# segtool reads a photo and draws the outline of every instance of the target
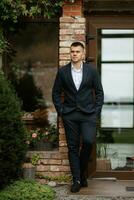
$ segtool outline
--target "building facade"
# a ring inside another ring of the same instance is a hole
[[[86,61],[94,65],[97,69],[99,71],[104,90],[105,97],[104,104],[97,130],[96,137],[96,141],[89,164],[89,169],[87,173],[91,177],[116,177],[120,179],[133,179],[134,175],[134,4],[133,0],[75,0],[65,1],[62,11],[62,16],[59,18],[58,25],[50,25],[50,32],[57,30],[56,35],[60,38],[53,40],[49,34],[52,42],[51,45],[46,42],[46,46],[52,48],[42,49],[42,45],[35,44],[41,54],[42,62],[35,63],[40,68],[34,68],[35,74],[39,74],[39,77],[35,76],[39,84],[46,92],[44,95],[50,94],[50,91],[47,86],[51,87],[53,83],[49,84],[50,79],[53,81],[58,68],[69,62],[70,57],[69,53],[70,49],[70,44],[75,41],[80,41],[84,43],[86,47]],[[62,119],[58,117],[59,141],[59,146],[57,150],[53,151],[39,151],[41,159],[40,159],[37,166],[37,172],[44,176],[57,176],[70,174],[70,169],[68,159],[67,147]],[[49,55],[56,55],[51,63],[51,56],[47,58],[50,65],[43,71],[41,71],[42,63],[48,62],[44,58],[44,51],[49,52]],[[47,37],[47,33],[45,33],[43,28],[41,29],[37,26],[36,30],[42,30],[40,33],[39,38],[41,38],[43,34]],[[35,58],[38,53],[32,50],[32,58]],[[35,152],[29,151],[27,156],[31,156]],[[46,75],[44,79],[42,77],[42,73]],[[31,27],[32,31],[36,29]],[[40,39],[40,44],[43,42]]]

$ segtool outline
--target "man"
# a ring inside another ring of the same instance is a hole
[[[103,102],[103,91],[101,83],[97,72],[95,68],[90,65],[83,62],[84,57],[85,53],[84,45],[79,42],[73,42],[70,48],[70,54],[71,62],[58,70],[54,84],[52,94],[54,104],[58,114],[62,117],[65,130],[66,137],[68,149],[68,153],[71,171],[73,178],[73,183],[71,187],[71,192],[78,192],[81,187],[88,187],[87,182],[86,171],[88,166],[88,162],[91,154],[93,144],[95,140],[96,126],[96,119],[100,114]],[[61,96],[62,92],[64,95],[64,101],[61,100]],[[79,144],[82,140],[82,146]]]

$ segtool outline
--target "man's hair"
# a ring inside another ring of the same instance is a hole
[[[74,42],[71,44],[71,48],[72,46],[75,47],[80,46],[84,49],[85,48],[84,45],[80,42]]]

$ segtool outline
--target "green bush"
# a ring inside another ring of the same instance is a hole
[[[0,200],[51,200],[55,199],[55,192],[51,187],[44,185],[42,185],[34,181],[28,181],[20,180],[15,182],[11,185],[4,189],[0,194]]]
[[[14,180],[20,176],[21,168],[22,164],[24,161],[27,148],[26,143],[27,136],[26,129],[23,123],[21,117],[22,119],[20,104],[18,99],[14,91],[10,86],[10,84],[5,78],[2,72],[0,70],[0,188],[2,188],[13,180]]]

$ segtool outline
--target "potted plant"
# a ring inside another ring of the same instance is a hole
[[[29,162],[24,163],[23,166],[23,175],[24,179],[35,179],[36,168],[36,164],[37,165],[40,158],[40,154],[38,153],[34,153],[36,154],[32,154],[31,158],[27,160],[29,160]]]
[[[108,131],[109,132],[105,132],[100,129],[98,129],[97,134],[97,146],[96,150],[97,156],[97,170],[111,170],[111,162],[109,157],[108,154],[109,143],[113,143],[113,140],[112,133]]]
[[[56,144],[58,141],[58,134],[57,129],[55,125],[51,125],[45,128],[41,128],[31,129],[29,132],[28,139],[27,143],[29,144],[30,150],[52,150],[52,149]]]

